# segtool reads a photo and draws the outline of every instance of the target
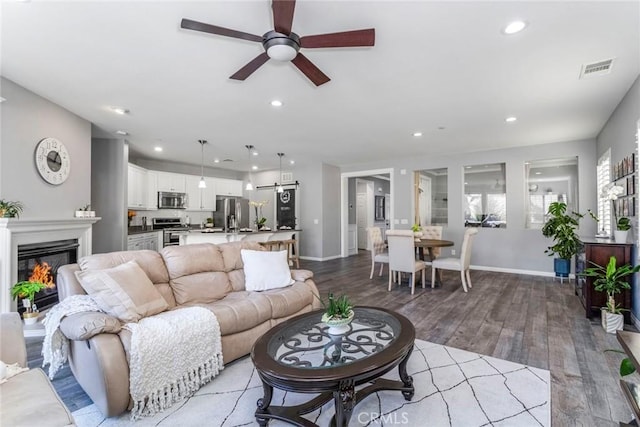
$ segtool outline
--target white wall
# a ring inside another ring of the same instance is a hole
[[[0,78],[0,95],[7,101],[0,103],[1,128],[0,133],[0,198],[21,201],[25,207],[21,218],[72,218],[75,210],[91,202],[91,123],[5,78]],[[62,185],[50,185],[41,178],[35,166],[34,155],[36,144],[45,137],[54,137],[64,143],[71,158],[71,168],[69,178]]]
[[[444,228],[443,238],[457,243],[454,249],[459,251],[464,231],[463,186],[463,166],[490,163],[506,163],[507,207],[508,226],[504,229],[481,228],[473,246],[472,264],[498,270],[514,270],[549,273],[553,271],[553,259],[544,254],[544,250],[551,243],[537,230],[525,229],[525,178],[524,161],[574,156],[579,157],[579,211],[596,208],[595,180],[596,144],[594,139],[580,141],[564,142],[534,146],[441,156],[415,157],[352,165],[342,168],[342,172],[388,168],[394,168],[394,197],[395,219],[407,219],[407,225],[391,225],[397,228],[409,228],[412,223],[414,203],[413,196],[413,171],[448,167],[448,226]],[[596,223],[589,219],[581,221],[580,234],[592,237],[596,231]],[[442,252],[449,256],[449,247]]]

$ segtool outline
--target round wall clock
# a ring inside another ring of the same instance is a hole
[[[55,138],[50,137],[42,139],[37,145],[35,152],[35,160],[38,171],[43,179],[49,183],[55,185],[61,184],[68,178],[70,171],[70,156],[64,144]]]

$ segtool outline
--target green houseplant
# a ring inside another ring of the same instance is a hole
[[[342,295],[336,298],[333,293],[329,292],[327,302],[316,296],[320,301],[325,311],[322,316],[321,321],[329,327],[329,334],[339,334],[347,332],[349,329],[349,324],[353,319],[354,315],[353,306],[346,295]]]
[[[554,270],[557,277],[568,277],[570,270],[570,260],[578,251],[582,244],[576,232],[580,220],[584,215],[577,212],[567,212],[567,205],[563,202],[554,202],[549,205],[547,216],[548,214],[548,218],[542,228],[542,232],[545,237],[553,239],[553,245],[548,247],[544,252],[551,256],[556,255],[554,262]]]
[[[594,267],[588,268],[581,275],[594,278],[593,284],[596,291],[605,292],[607,295],[607,304],[602,310],[602,324],[604,329],[609,333],[615,333],[616,330],[622,329],[624,319],[623,318],[620,307],[615,301],[615,295],[626,289],[631,289],[630,285],[624,278],[637,272],[640,271],[640,265],[633,266],[626,264],[618,267],[615,256],[611,256],[606,267],[593,263]]]
[[[628,231],[631,229],[631,220],[627,217],[619,217],[616,222],[616,230],[614,230],[614,235],[616,243],[617,242],[625,243],[627,240]]]
[[[34,298],[36,293],[46,288],[47,285],[39,281],[31,281],[27,280],[18,282],[11,287],[11,294],[14,299],[22,298],[22,303],[26,310],[23,314],[23,318],[26,324],[32,324],[37,321],[38,313],[32,309]]]
[[[23,206],[21,202],[15,201],[11,201],[3,199],[0,199],[0,217],[15,218],[19,217],[23,210]]]

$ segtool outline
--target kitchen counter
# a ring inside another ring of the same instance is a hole
[[[299,240],[299,234],[302,230],[298,229],[286,230],[264,231],[249,231],[233,233],[217,232],[204,232],[204,229],[192,229],[188,232],[179,232],[179,245],[199,243],[211,243],[216,244],[246,240],[244,239],[255,241],[280,240],[290,239],[292,235]]]
[[[154,232],[161,231],[163,230],[153,230],[151,227],[147,226],[146,228],[141,226],[130,226],[132,227],[128,227],[128,235],[132,235],[145,233],[149,233]]]

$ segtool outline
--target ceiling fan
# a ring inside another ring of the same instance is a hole
[[[261,43],[266,51],[259,55],[235,73],[230,78],[236,80],[244,80],[270,59],[282,61],[290,61],[317,86],[321,85],[331,80],[305,56],[299,52],[299,48],[324,48],[373,46],[375,42],[375,28],[299,37],[296,33],[291,31],[296,0],[273,0],[272,6],[274,21],[274,29],[260,36],[187,19],[182,19],[181,28],[252,41]]]

